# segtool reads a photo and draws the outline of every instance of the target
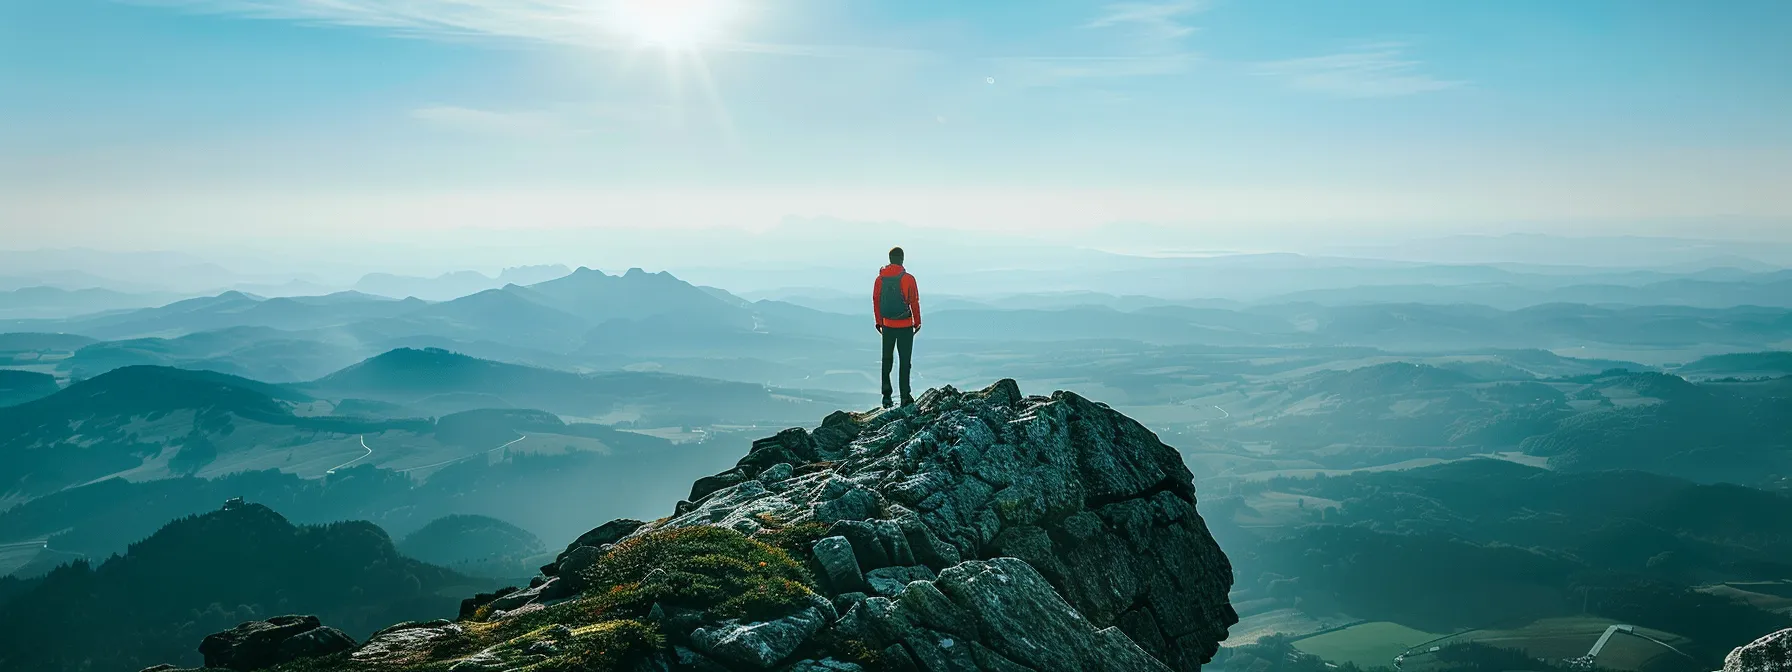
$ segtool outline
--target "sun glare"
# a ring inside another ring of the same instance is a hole
[[[648,44],[670,49],[691,49],[706,41],[715,39],[732,14],[729,0],[618,0],[616,5],[617,23],[622,31]]]

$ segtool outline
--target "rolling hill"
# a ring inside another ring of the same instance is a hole
[[[668,445],[664,440],[597,424],[567,422],[560,417],[601,418],[632,426],[673,428],[785,423],[791,415],[837,409],[837,404],[779,393],[754,385],[655,373],[580,374],[489,362],[442,351],[397,350],[302,387],[275,385],[215,372],[148,366],[120,368],[23,404],[0,410],[0,491],[29,499],[70,486],[119,475],[142,480],[273,468],[310,477],[324,476],[336,466],[379,465],[421,477],[467,460],[494,458],[493,451],[531,437],[515,450],[546,454],[655,452]],[[401,416],[410,409],[441,415],[440,419]]]
[[[365,356],[359,348],[327,340],[324,336],[294,333],[266,327],[232,327],[218,330],[198,332],[175,338],[144,338],[101,342],[84,347],[56,363],[57,369],[75,378],[88,378],[122,367],[144,365],[166,366],[207,370],[271,382],[294,382],[313,379],[353,363]]]
[[[60,388],[53,375],[32,372],[0,369],[0,407],[10,406],[36,400],[57,392]]]
[[[422,475],[532,435],[552,446],[525,445],[526,450],[623,452],[652,449],[663,441],[590,422],[679,433],[694,428],[789,424],[820,416],[847,405],[833,396],[771,389],[766,386],[662,373],[622,371],[583,374],[482,360],[442,350],[397,349],[302,385],[277,385],[214,371],[143,365],[118,367],[56,391],[47,375],[7,371],[5,379],[22,381],[15,395],[22,403],[0,409],[0,492],[30,499],[62,488],[112,476],[146,479],[275,468],[315,478],[340,465],[375,464]],[[106,356],[155,354],[185,347],[190,352],[234,345],[231,333],[207,333],[176,339],[89,346],[80,362]]]
[[[542,560],[549,560],[548,547],[536,536],[512,524],[491,517],[475,515],[452,515],[435,520],[403,538],[398,547],[404,555],[471,575],[506,579],[532,576]]]
[[[1403,471],[1363,472],[1324,478],[1277,478],[1205,510],[1237,565],[1240,583],[1252,599],[1281,604],[1295,602],[1304,612],[1394,623],[1440,634],[1471,628],[1497,629],[1555,618],[1592,615],[1685,636],[1681,649],[1714,668],[1731,648],[1792,623],[1792,617],[1694,589],[1698,586],[1777,579],[1789,570],[1785,560],[1792,547],[1792,497],[1733,485],[1704,485],[1669,476],[1630,471],[1563,473],[1492,459],[1475,459]],[[1262,525],[1273,504],[1284,498],[1302,503],[1282,525]]]
[[[397,349],[299,387],[325,397],[372,399],[442,413],[488,408],[534,408],[565,416],[604,419],[644,426],[779,423],[811,416],[824,407],[837,408],[828,398],[779,393],[757,385],[659,373],[620,371],[583,374],[483,360],[440,349]]]
[[[87,345],[94,344],[96,340],[88,337],[64,333],[12,332],[14,333],[0,333],[0,353],[7,354],[34,352],[72,352]]]
[[[0,474],[6,474],[0,490],[36,495],[151,464],[176,472],[197,468],[216,457],[220,442],[247,423],[319,430],[328,427],[328,419],[295,416],[294,409],[313,400],[293,390],[224,374],[159,367],[125,367],[70,386],[41,399],[0,409]]]
[[[1765,485],[1762,479],[1785,481],[1792,476],[1792,393],[1792,379],[1750,383],[1691,383],[1665,374],[1620,374],[1600,378],[1589,385],[1593,395],[1612,402],[1562,420],[1555,430],[1526,439],[1522,447],[1526,453],[1549,457],[1551,465],[1570,470],[1636,469],[1680,475],[1698,481],[1720,481]]]
[[[1696,375],[1708,377],[1735,376],[1779,376],[1792,375],[1792,351],[1772,351],[1770,352],[1742,353],[1726,354],[1703,358],[1678,368],[1675,372],[1684,375]]]
[[[98,566],[82,561],[57,569],[43,579],[7,589],[14,596],[0,605],[0,628],[9,633],[0,646],[0,668],[22,670],[133,670],[169,660],[195,666],[200,662],[193,639],[250,620],[291,613],[315,614],[359,639],[392,622],[454,616],[460,594],[485,587],[485,582],[402,556],[382,529],[364,521],[317,526],[296,526],[270,508],[257,504],[243,504],[175,521]]]

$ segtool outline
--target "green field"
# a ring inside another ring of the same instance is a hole
[[[1264,637],[1279,634],[1295,637],[1328,629],[1340,623],[1341,618],[1323,619],[1313,617],[1293,608],[1284,608],[1245,615],[1245,609],[1240,607],[1242,619],[1229,630],[1225,646],[1241,646],[1255,643]],[[1276,601],[1267,599],[1258,601],[1272,603]]]
[[[1544,619],[1518,628],[1499,630],[1476,630],[1460,634],[1437,644],[1442,645],[1472,641],[1491,646],[1523,650],[1533,657],[1548,660],[1561,660],[1585,655],[1608,627],[1619,623],[1610,619],[1588,616]],[[1656,643],[1619,633],[1613,636],[1597,662],[1601,669],[1637,672],[1663,672],[1684,669],[1691,662]],[[1638,632],[1675,646],[1684,645],[1689,641],[1675,634],[1639,627]],[[1425,670],[1423,658],[1409,658],[1408,669]]]
[[[1429,633],[1389,622],[1370,622],[1300,640],[1293,645],[1300,651],[1317,656],[1333,663],[1354,663],[1362,667],[1390,666],[1395,657],[1412,647],[1445,636],[1440,634]]]
[[[1246,496],[1246,504],[1254,514],[1242,513],[1237,521],[1240,525],[1254,526],[1273,525],[1298,525],[1309,521],[1322,510],[1329,507],[1342,507],[1342,502],[1322,498],[1281,492],[1267,491]]]
[[[1779,594],[1792,584],[1775,583],[1731,583],[1699,588],[1699,592],[1731,598],[1765,610],[1792,614],[1792,597]]]

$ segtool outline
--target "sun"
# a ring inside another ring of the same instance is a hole
[[[615,22],[621,31],[647,44],[667,49],[683,50],[696,48],[703,43],[717,38],[734,13],[730,0],[615,0]]]

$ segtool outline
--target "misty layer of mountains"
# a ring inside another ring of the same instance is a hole
[[[1475,303],[1507,310],[1559,302],[1611,305],[1679,305],[1714,308],[1754,305],[1784,307],[1792,245],[1643,237],[1563,238],[1546,236],[1454,237],[1394,245],[1310,246],[1300,254],[1239,252],[1180,232],[1117,226],[1101,232],[1098,245],[992,233],[814,221],[790,222],[761,233],[727,230],[691,232],[707,241],[704,247],[681,245],[653,232],[592,231],[562,240],[535,240],[536,249],[584,249],[595,266],[666,268],[700,285],[722,286],[741,296],[844,305],[859,313],[863,278],[892,240],[908,246],[934,297],[1029,302],[1035,296],[1058,307],[1104,295],[1145,303],[1184,302],[1238,304],[1397,302]],[[455,270],[473,267],[497,269],[533,242],[517,231],[504,243],[472,255],[360,246],[311,254],[296,250],[274,255],[239,250],[211,258],[176,253],[75,250],[0,251],[0,319],[54,318],[163,305],[171,301],[237,291],[270,298],[312,296],[351,291],[397,299],[445,301],[512,284],[526,286],[569,274],[563,265],[514,265],[490,272]],[[836,253],[849,250],[864,251],[857,259]],[[392,273],[394,263],[411,270]]]
[[[860,392],[871,385],[864,373],[872,348],[862,300],[836,302],[808,296],[750,301],[720,289],[692,285],[669,274],[633,270],[618,276],[581,268],[567,275],[529,285],[511,284],[440,302],[349,292],[307,297],[266,298],[239,292],[182,300],[158,307],[49,320],[14,320],[1,323],[0,363],[80,379],[128,365],[159,365],[206,369],[272,382],[308,382],[397,348],[443,348],[480,358],[560,369],[654,371],[790,387]],[[1686,364],[1710,355],[1773,350],[1792,340],[1792,308],[1751,305],[1717,308],[1667,304],[1549,303],[1514,309],[1416,298],[1370,303],[1366,299],[1399,289],[1364,287],[1362,301],[1276,303],[1244,306],[1086,293],[1024,295],[974,301],[951,298],[925,300],[934,342],[921,356],[954,359],[950,380],[978,380],[1001,371],[963,369],[1015,349],[1046,350],[1059,344],[1112,342],[1123,349],[1184,346],[1367,347],[1402,353],[1455,352],[1484,349],[1550,349],[1581,358],[1634,361],[1653,366]],[[1775,297],[1792,297],[1764,276],[1740,282]],[[1638,297],[1666,297],[1650,284],[1638,286]],[[1439,293],[1467,291],[1465,286],[1432,286]]]
[[[419,470],[438,468],[437,459],[455,451],[492,448],[528,432],[537,439],[515,451],[635,451],[664,441],[615,427],[770,426],[792,423],[838,406],[745,384],[652,373],[575,374],[479,360],[439,350],[397,350],[305,385],[273,385],[210,371],[144,366],[118,368],[39,399],[0,409],[0,489],[31,497],[113,476],[148,478],[216,474],[272,466],[313,477],[334,468],[332,459],[366,454],[363,459],[341,461]],[[609,424],[563,421],[564,417],[601,419]]]

